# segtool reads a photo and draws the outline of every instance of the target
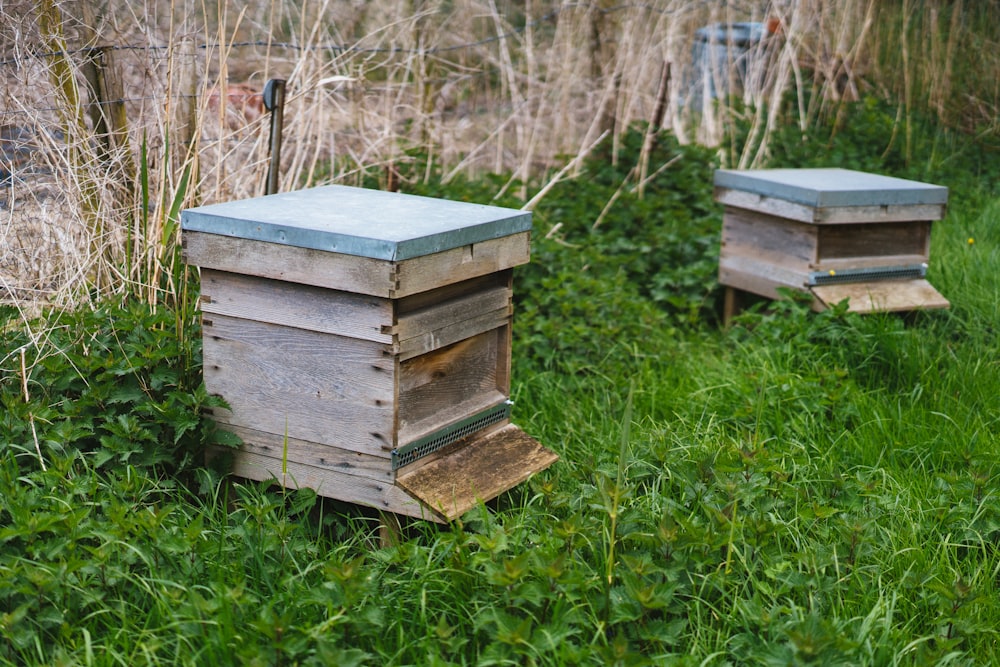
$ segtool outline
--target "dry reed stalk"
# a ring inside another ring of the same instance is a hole
[[[410,151],[425,157],[424,181],[436,170],[450,179],[492,171],[511,175],[508,187],[555,173],[555,180],[573,176],[606,128],[615,141],[632,122],[654,119],[666,99],[664,121],[681,139],[717,143],[738,121],[750,123],[750,140],[725,158],[730,165],[759,166],[767,160],[769,140],[787,98],[797,105],[799,128],[806,135],[817,122],[839,112],[868,78],[872,90],[903,88],[900,130],[924,102],[942,116],[995,127],[1000,76],[983,76],[983,92],[970,92],[968,69],[958,65],[975,38],[956,28],[974,10],[972,3],[907,0],[908,19],[874,0],[784,3],[746,0],[712,4],[680,0],[646,3],[467,0],[418,2],[298,3],[252,0],[235,9],[208,10],[194,0],[142,4],[127,12],[123,0],[108,0],[106,15],[114,17],[117,44],[144,47],[119,51],[128,116],[128,144],[147,148],[148,199],[125,207],[114,195],[122,180],[134,180],[124,161],[109,169],[87,149],[94,132],[79,111],[81,76],[70,59],[48,61],[46,85],[32,88],[20,79],[23,66],[42,71],[32,52],[46,51],[40,27],[8,21],[0,29],[19,68],[0,68],[11,94],[0,105],[0,113],[28,111],[44,145],[31,159],[48,162],[50,196],[42,196],[40,178],[10,185],[22,203],[0,230],[6,250],[0,256],[10,293],[72,301],[95,287],[103,294],[139,289],[151,302],[163,297],[164,277],[175,274],[176,223],[168,219],[172,207],[259,195],[266,169],[266,119],[241,117],[239,109],[206,103],[211,91],[242,83],[260,88],[272,76],[289,80],[281,185],[286,190],[328,180],[359,184],[375,176],[387,187]],[[690,101],[693,31],[714,21],[764,20],[775,14],[783,21],[783,43],[760,55],[759,83],[742,90],[743,111],[718,99],[701,108]],[[36,228],[46,228],[45,255],[29,271],[26,240]],[[661,165],[647,164],[649,135],[636,174],[623,187],[642,188]],[[51,137],[52,120],[35,110],[59,107],[66,113],[64,137]],[[906,61],[889,71],[875,61],[891,48]],[[978,48],[990,72],[1000,71],[1000,57]],[[52,16],[45,34],[74,36]],[[673,81],[664,99],[663,62],[672,63]],[[45,218],[47,227],[28,222],[31,217]],[[53,215],[56,201],[70,213]],[[337,86],[319,82],[342,76]],[[916,59],[916,44],[927,43]]]
[[[566,173],[570,172],[576,168],[578,164],[584,160],[596,146],[603,142],[608,133],[606,131],[594,142],[588,147],[581,151],[546,183],[534,196],[521,207],[521,210],[532,210],[556,184],[562,181]]]
[[[20,350],[20,361],[23,397],[26,405],[30,403],[30,396],[28,388],[28,376],[25,361],[25,350],[22,346]],[[29,411],[28,416],[31,427],[34,444],[37,456],[41,467],[43,471],[47,470],[44,458],[42,454],[34,421],[33,414]]]
[[[38,7],[39,25],[43,47],[51,54],[48,70],[56,96],[56,104],[62,119],[63,129],[69,149],[68,158],[68,172],[74,186],[73,190],[77,195],[86,226],[90,232],[90,254],[95,260],[103,255],[102,238],[104,234],[104,225],[99,197],[99,186],[94,177],[95,172],[85,151],[81,146],[87,142],[88,132],[84,111],[85,105],[78,81],[79,74],[69,55],[69,45],[63,30],[63,16],[59,7],[50,0],[42,0]],[[99,287],[104,274],[102,262],[95,261],[93,265],[93,279]]]

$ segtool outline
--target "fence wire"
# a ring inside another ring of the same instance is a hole
[[[202,50],[254,47],[276,48],[302,52],[326,51],[339,54],[437,55],[470,49],[507,40],[551,21],[564,12],[582,9],[608,15],[629,10],[644,10],[664,17],[680,13],[681,9],[664,9],[648,3],[629,3],[606,8],[590,3],[566,3],[561,6],[521,26],[513,28],[509,31],[478,40],[461,44],[420,49],[399,47],[365,47],[331,44],[302,45],[291,42],[279,42],[263,39],[224,43],[200,43],[195,48]],[[31,57],[43,59],[59,56],[71,56],[89,52],[92,47],[82,47],[77,49],[34,52],[27,53]],[[113,51],[165,51],[172,48],[168,45],[109,45]],[[17,65],[20,59],[6,55],[0,62],[0,66]],[[700,4],[709,4],[711,0],[701,0]]]

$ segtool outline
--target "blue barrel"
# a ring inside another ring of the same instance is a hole
[[[740,93],[746,88],[754,59],[762,53],[764,43],[772,34],[767,23],[755,22],[714,23],[695,31],[692,47],[691,67],[686,87],[685,104],[698,104],[707,99],[714,99]]]

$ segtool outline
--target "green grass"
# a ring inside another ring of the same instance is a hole
[[[749,310],[729,329],[719,328],[713,254],[721,213],[711,202],[711,156],[664,139],[652,164],[682,158],[649,185],[644,199],[623,193],[596,231],[591,226],[629,168],[627,149],[616,168],[602,155],[588,163],[586,179],[556,186],[537,209],[533,263],[517,273],[513,387],[515,421],[562,457],[555,466],[447,527],[415,524],[394,547],[379,548],[377,521],[364,512],[271,485],[229,480],[198,464],[201,447],[224,439],[202,415],[214,402],[198,388],[198,326],[166,306],[111,305],[33,323],[34,340],[8,311],[0,362],[0,663],[13,664],[662,665],[859,665],[990,664],[1000,659],[1000,355],[997,350],[1000,194],[981,175],[997,172],[997,160],[985,154],[965,169],[929,156],[914,168],[952,188],[951,212],[933,231],[930,280],[952,303],[952,309],[905,316],[815,312],[793,299]],[[495,183],[456,183],[432,194],[489,202]],[[879,170],[881,145],[864,154],[849,134],[833,148]],[[816,148],[792,144],[775,161],[803,165]],[[27,401],[20,371],[21,348],[29,371]]]

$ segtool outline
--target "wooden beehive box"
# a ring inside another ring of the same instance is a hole
[[[849,299],[849,309],[856,312],[891,311],[949,307],[949,302],[926,281],[932,222],[944,218],[947,201],[947,187],[843,169],[765,169],[761,170],[718,170],[715,175],[715,199],[725,205],[718,280],[727,287],[725,319],[732,315],[739,290],[776,299],[780,287],[812,293],[817,311]]]
[[[317,494],[398,514],[447,521],[519,483],[558,458],[510,422],[510,371],[513,267],[529,261],[530,212],[341,186],[329,186],[185,210],[181,215],[185,261],[201,268],[205,383],[209,392],[223,396],[231,409],[215,411],[214,418],[246,443],[235,456],[234,473],[255,480],[275,478],[289,486],[314,488]]]

